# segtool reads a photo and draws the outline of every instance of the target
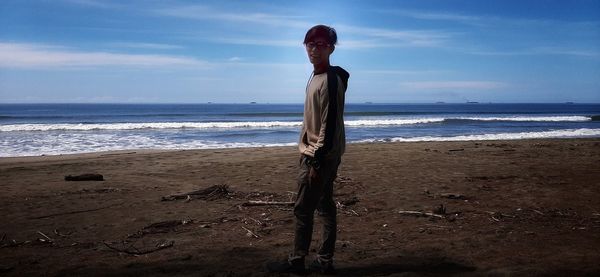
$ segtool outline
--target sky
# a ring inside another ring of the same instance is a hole
[[[332,64],[341,66],[351,73],[346,103],[463,103],[467,101],[503,103],[531,103],[554,102],[600,103],[600,1],[504,0],[471,0],[357,1],[194,1],[4,0],[0,3],[0,103],[303,103],[306,84],[312,71],[302,41],[307,30],[317,24],[330,25],[337,30],[339,40],[331,59]]]

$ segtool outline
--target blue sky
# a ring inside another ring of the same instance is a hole
[[[351,74],[346,102],[405,103],[458,102],[600,102],[600,1],[499,1],[416,0],[412,1],[114,1],[88,0],[19,1],[0,1],[0,103],[60,103],[64,102],[145,103],[246,103],[252,101],[264,103],[303,103],[305,84],[311,71],[302,42],[306,30],[317,24],[329,24],[338,30],[339,43],[332,57],[332,63],[346,68]]]

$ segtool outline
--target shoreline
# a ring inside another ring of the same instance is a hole
[[[0,156],[0,164],[14,162],[26,162],[29,160],[38,160],[36,159],[49,160],[76,159],[87,158],[96,158],[105,156],[116,155],[139,154],[149,154],[171,152],[194,151],[213,151],[236,150],[267,149],[289,148],[296,149],[297,145],[292,146],[284,145],[276,145],[272,146],[233,147],[213,148],[208,148],[202,149],[198,148],[166,149],[150,149],[146,148],[142,149],[127,149],[100,151],[85,152],[79,153],[53,154],[44,154],[33,156],[10,156],[6,157]],[[600,139],[600,137],[575,137],[573,138],[536,138],[514,139],[501,139],[479,140],[467,140],[413,141],[388,141],[348,142],[347,145],[389,144],[395,144],[444,143],[473,143],[496,142],[517,142],[543,141],[547,140],[552,141],[556,140],[560,141],[583,140],[595,140]]]

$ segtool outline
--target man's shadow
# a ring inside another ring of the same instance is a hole
[[[364,260],[361,264],[352,265],[347,262],[339,265],[336,273],[340,276],[370,276],[387,275],[397,273],[411,272],[424,273],[453,274],[471,272],[477,270],[474,266],[462,264],[458,262],[452,261],[444,257],[399,257],[395,258],[375,259]]]
[[[108,264],[101,268],[96,265],[89,266],[83,265],[68,267],[55,273],[58,276],[193,276],[274,276],[266,272],[264,265],[267,261],[272,261],[274,254],[263,249],[250,247],[236,247],[223,251],[223,249],[203,249],[213,258],[208,260],[197,255],[182,253],[175,255],[160,262],[142,262],[133,258],[129,264],[112,266]],[[475,271],[475,267],[459,263],[442,256],[435,257],[429,256],[400,256],[396,257],[372,258],[355,262],[342,260],[336,262],[337,276],[378,276],[402,273],[433,274],[457,274]]]

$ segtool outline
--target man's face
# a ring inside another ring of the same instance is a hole
[[[310,61],[313,65],[317,65],[327,63],[329,59],[330,53],[331,55],[333,49],[326,39],[322,38],[316,38],[316,39],[305,44],[306,50]]]

